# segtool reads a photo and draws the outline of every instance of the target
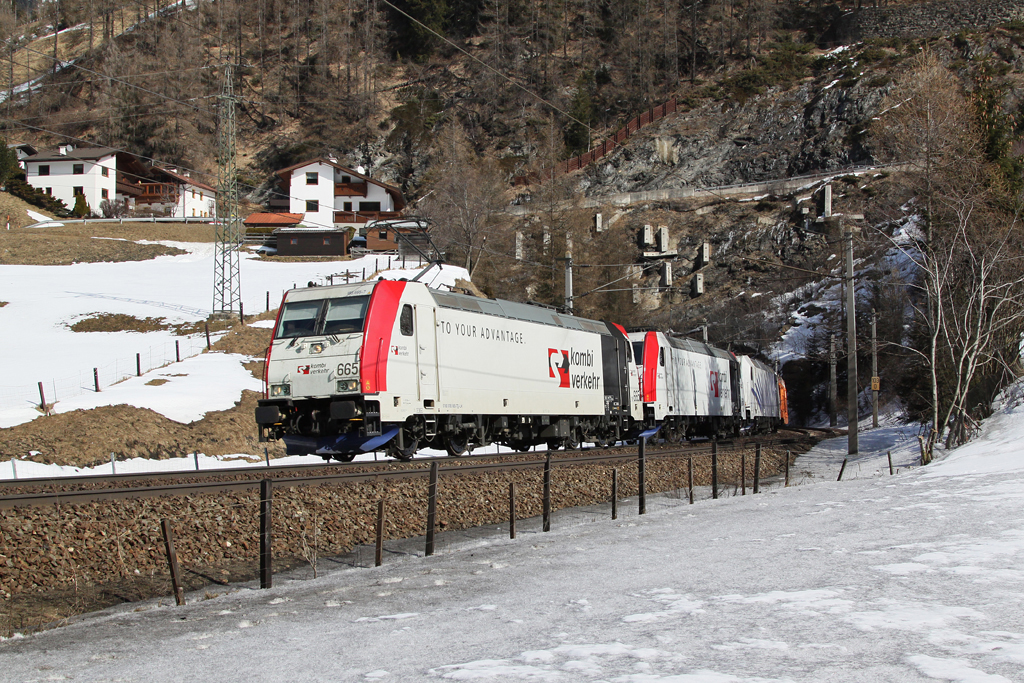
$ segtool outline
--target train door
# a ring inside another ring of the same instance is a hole
[[[436,401],[438,397],[438,382],[435,307],[426,305],[415,305],[417,361],[419,392],[421,401]]]

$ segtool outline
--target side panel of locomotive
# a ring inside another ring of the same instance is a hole
[[[440,307],[437,311],[437,352],[441,410],[445,412],[466,412],[499,415],[604,415],[604,379],[602,369],[602,334]]]
[[[643,347],[642,363],[643,395],[649,422],[658,423],[668,420],[679,429],[688,433],[709,433],[723,426],[734,414],[731,354],[698,342],[670,337],[660,332],[649,331],[629,334],[635,349]]]
[[[747,356],[739,356],[739,363],[740,409],[742,418],[747,422],[760,418],[778,419],[781,415],[779,381],[774,371],[763,363]]]

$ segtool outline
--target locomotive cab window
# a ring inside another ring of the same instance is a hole
[[[275,336],[279,338],[295,338],[314,334],[317,319],[322,301],[288,302],[282,311],[278,329]]]
[[[369,296],[353,296],[333,299],[291,302],[285,304],[275,338],[295,338],[304,336],[349,334],[362,332]]]
[[[411,305],[405,304],[402,309],[400,320],[400,331],[403,336],[412,336],[414,331],[413,322],[413,310]]]
[[[353,296],[351,297],[331,299],[326,302],[326,311],[324,317],[322,334],[348,334],[362,332],[369,296]]]
[[[659,349],[659,365],[663,367],[665,366],[665,361],[664,348]]]
[[[643,349],[644,343],[641,341],[636,341],[632,343],[635,361],[637,365],[642,365],[643,357]]]

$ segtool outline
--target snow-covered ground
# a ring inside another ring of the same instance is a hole
[[[42,382],[48,404],[56,401],[56,412],[120,402],[151,408],[179,421],[198,419],[208,411],[225,409],[225,388],[197,391],[204,382],[199,372],[211,372],[204,386],[214,386],[227,374],[239,374],[244,357],[223,355],[202,365],[182,363],[147,374],[124,390],[108,384],[136,374],[136,354],[140,354],[143,371],[173,362],[177,338],[182,356],[193,356],[206,347],[204,336],[176,337],[172,331],[141,333],[72,332],[69,325],[94,313],[122,313],[140,318],[163,317],[171,324],[202,320],[210,313],[213,295],[213,243],[161,242],[185,250],[189,253],[137,262],[76,264],[68,266],[0,266],[0,300],[9,302],[0,309],[0,358],[4,358],[0,390],[0,427],[12,426],[38,417],[38,382]],[[247,315],[264,312],[268,291],[272,308],[277,306],[284,290],[311,281],[324,284],[329,276],[349,272],[356,277],[412,277],[420,268],[388,270],[389,256],[377,255],[350,261],[295,263],[275,263],[247,257],[241,260],[242,299]],[[467,273],[461,268],[446,265],[442,271],[435,269],[422,278],[433,286],[450,285]],[[240,376],[233,386],[234,400],[253,383]],[[189,391],[188,406],[170,396],[178,390]],[[145,385],[158,374],[171,381],[160,386]],[[97,367],[102,391],[95,394],[93,368]]]
[[[632,502],[620,505],[620,520],[610,520],[606,506],[554,513],[552,532],[542,534],[536,520],[522,521],[515,541],[499,526],[441,535],[438,555],[422,557],[422,539],[389,543],[384,566],[372,568],[372,551],[320,562],[320,579],[303,570],[276,577],[274,589],[262,591],[249,584],[188,595],[188,606],[177,608],[167,599],[129,605],[84,618],[64,628],[0,643],[0,680],[161,681],[399,681],[444,679],[486,681],[612,681],[624,683],[708,683],[862,681],[997,683],[1024,680],[1024,460],[1017,445],[1024,439],[1024,410],[1011,403],[987,423],[980,439],[927,467],[907,468],[913,449],[897,443],[897,428],[862,434],[862,445],[883,446],[849,478],[835,482],[846,439],[825,443],[806,460],[829,477],[801,477],[801,484],[757,495],[686,504],[685,498],[659,497],[648,501],[648,515],[637,516]],[[895,477],[873,466],[890,449],[901,465]]]

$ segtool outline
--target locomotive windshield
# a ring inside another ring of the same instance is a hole
[[[274,338],[294,338],[318,335],[332,335],[358,333],[362,331],[369,295],[286,303]]]
[[[632,343],[634,354],[634,358],[636,365],[642,365],[643,355],[644,341],[634,341]]]

